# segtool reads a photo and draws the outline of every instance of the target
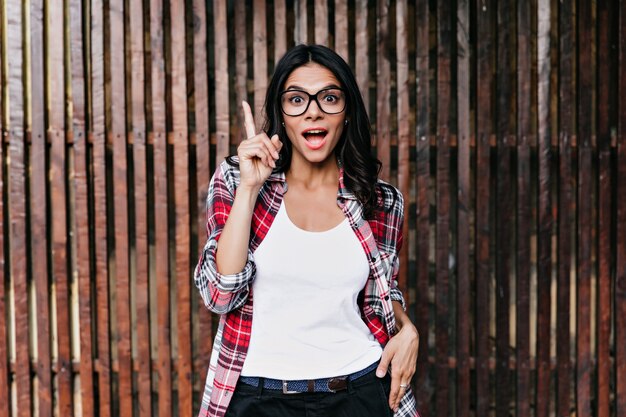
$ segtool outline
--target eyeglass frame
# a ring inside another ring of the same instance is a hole
[[[342,113],[346,108],[347,102],[345,93],[344,89],[337,87],[327,87],[318,91],[314,94],[311,94],[306,91],[299,89],[289,89],[282,91],[279,95],[279,103],[282,113],[290,117],[297,117],[302,115],[307,112],[307,111],[313,99],[321,111],[326,114],[333,115]],[[317,97],[319,93],[329,90],[337,90],[341,91],[344,95],[344,104],[343,108],[339,111],[334,113],[330,113],[324,110],[319,102]],[[306,106],[302,112],[295,115],[291,115],[285,112],[282,102],[282,96],[289,92],[299,92],[303,93],[308,96],[308,102]]]

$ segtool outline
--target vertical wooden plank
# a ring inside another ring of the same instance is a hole
[[[164,168],[154,170],[154,192],[155,246],[154,255],[157,292],[156,297],[157,301],[156,312],[158,333],[157,337],[158,345],[157,359],[158,391],[158,409],[160,414],[169,415],[172,410],[171,393],[172,387],[170,341],[170,316],[168,244],[168,226],[167,147],[165,101],[165,72],[163,18],[163,3],[159,0],[151,0],[150,7],[151,67],[151,89],[154,153],[154,166]],[[217,90],[216,100],[221,94]],[[216,85],[220,85],[217,79]]]
[[[50,292],[48,266],[48,226],[47,222],[48,200],[40,197],[46,194],[47,173],[46,162],[45,102],[44,79],[44,5],[42,0],[33,0],[30,4],[30,68],[31,96],[30,100],[31,138],[31,170],[30,193],[31,201],[37,201],[38,209],[30,211],[30,224],[31,266],[36,293],[37,317],[37,378],[38,382],[37,403],[40,417],[48,417],[52,415],[52,401],[50,331]]]
[[[375,140],[378,159],[383,163],[379,177],[386,181],[390,180],[391,151],[390,146],[390,97],[391,83],[390,76],[389,43],[390,41],[388,32],[389,24],[388,14],[390,5],[390,0],[377,0],[376,32],[377,38],[377,49],[376,53],[377,61],[376,104],[377,113],[376,118],[376,127]]]
[[[94,367],[97,373],[98,393],[98,401],[97,406],[101,416],[107,416],[111,415],[110,360],[109,312],[108,255],[108,246],[106,186],[106,148],[105,125],[105,92],[104,69],[104,12],[102,0],[95,0],[90,4],[91,28],[91,38],[90,42],[91,56],[91,123],[93,147],[93,170],[94,218],[96,299],[97,363]]]
[[[550,57],[551,5],[550,0],[538,0],[537,18],[538,26],[537,56],[538,78],[538,187],[538,217],[537,244],[538,248],[537,271],[537,298],[536,393],[536,417],[548,417],[550,405],[550,313],[551,307],[550,290],[552,281],[551,236],[553,226],[551,192],[552,185],[551,170],[551,123],[550,110],[551,68]]]
[[[174,282],[176,286],[177,303],[176,307],[177,327],[177,368],[178,412],[180,416],[191,416],[192,412],[191,365],[191,334],[190,281],[192,276],[190,263],[189,208],[189,186],[187,104],[186,58],[185,31],[185,6],[183,1],[170,2],[171,29],[172,79],[171,89],[172,105],[172,118],[174,153],[174,185],[176,264],[176,278]]]
[[[221,163],[225,157],[229,155],[229,80],[228,69],[227,5],[225,0],[216,0],[213,4],[214,15],[215,47],[215,77],[216,133],[217,137],[216,164]],[[264,57],[265,63],[261,62],[261,51],[254,51],[255,112],[255,117],[260,121],[260,109],[262,105],[262,99],[258,98],[262,91],[261,82],[266,83],[266,69],[262,74],[257,64],[257,59],[260,65],[266,68],[266,53]],[[255,28],[259,25],[263,25],[257,12],[258,7],[255,7]],[[256,40],[256,35],[253,48],[265,43]]]
[[[437,214],[435,248],[436,270],[435,311],[436,365],[437,372],[436,391],[436,410],[437,416],[449,416],[450,391],[449,386],[449,328],[450,324],[449,315],[449,264],[450,244],[449,240],[450,206],[450,163],[449,136],[451,121],[451,56],[453,39],[452,34],[452,11],[450,2],[437,2],[437,150],[436,205]]]
[[[408,13],[406,0],[399,0],[396,4],[396,47],[397,61],[396,65],[397,87],[398,158],[398,187],[404,196],[410,197],[410,172],[409,149],[410,145],[409,100],[409,74],[408,51]],[[408,238],[400,251],[400,264],[399,287],[404,294],[408,294]],[[409,204],[405,204],[404,213],[403,236],[409,237]]]
[[[135,266],[134,287],[136,331],[136,344],[133,354],[133,369],[137,370],[136,402],[140,417],[152,416],[151,386],[149,285],[148,281],[149,271],[148,244],[147,172],[146,157],[145,86],[144,47],[144,6],[142,2],[129,2],[129,12],[130,64],[130,108],[131,116],[130,125],[133,146],[132,151],[134,178],[134,217],[133,221],[135,242],[134,262]]]
[[[578,132],[578,229],[577,242],[578,252],[577,256],[578,268],[577,286],[576,367],[576,406],[577,416],[584,417],[591,417],[591,386],[592,370],[591,347],[591,303],[592,243],[592,165],[591,135],[593,122],[592,117],[594,109],[592,105],[593,80],[592,65],[592,7],[591,0],[580,0],[577,5],[578,25],[577,29],[578,61],[577,65],[578,73],[577,83],[578,89]]]
[[[334,10],[335,16],[335,38],[334,49],[347,63],[349,59],[348,40],[348,0],[335,0]]]
[[[471,196],[470,181],[471,177],[470,162],[470,26],[470,2],[466,0],[460,0],[457,4],[457,18],[456,22],[457,42],[457,65],[458,151],[458,171],[457,216],[458,220],[457,231],[457,305],[456,354],[457,358],[456,415],[460,417],[468,417],[470,410],[470,330],[471,306],[470,297],[471,292],[470,281],[472,270],[470,262],[470,230]]]
[[[253,28],[254,38],[253,42],[254,66],[254,114],[257,132],[261,130],[263,123],[263,107],[268,83],[267,50],[266,6],[265,0],[255,0],[253,19]],[[225,47],[227,44],[227,37],[223,41]]]
[[[73,209],[75,244],[75,252],[72,257],[73,263],[74,275],[78,281],[79,312],[80,370],[79,374],[81,407],[84,416],[94,415],[94,396],[92,346],[92,301],[91,290],[89,221],[88,170],[87,160],[88,156],[85,116],[85,83],[84,50],[83,6],[81,1],[72,0],[69,6],[70,18],[70,50],[72,119],[71,134],[73,139],[74,157],[73,176],[74,180],[70,182],[74,195]]]
[[[573,214],[575,209],[574,205],[572,185],[574,178],[571,169],[571,143],[575,118],[573,82],[573,73],[576,48],[575,43],[573,21],[573,2],[568,1],[561,3],[559,10],[559,52],[560,56],[559,69],[559,173],[558,247],[557,310],[557,366],[558,370],[556,403],[557,407],[557,416],[562,417],[570,414],[570,310],[570,278],[572,258],[571,251]]]
[[[315,24],[315,43],[321,45],[328,46],[328,35],[329,31],[328,20],[328,0],[315,0],[314,12]]]
[[[124,43],[124,0],[113,0],[108,3],[109,9],[109,31],[108,42],[109,60],[111,117],[109,139],[113,146],[113,195],[114,216],[115,262],[112,274],[115,284],[115,293],[116,327],[112,333],[117,343],[118,401],[120,415],[132,415],[132,383],[130,319],[130,281],[129,270],[130,266],[128,234],[129,230],[128,215],[127,155],[125,85],[125,50],[121,47]]]
[[[531,226],[532,222],[531,199],[530,139],[532,124],[532,107],[531,78],[532,74],[531,37],[531,2],[517,2],[517,132],[518,136],[517,147],[517,208],[516,249],[517,253],[516,276],[516,319],[515,323],[516,367],[516,416],[530,416],[530,304]]]
[[[9,132],[8,159],[8,211],[10,220],[8,233],[9,239],[9,267],[10,279],[13,283],[14,301],[14,331],[16,348],[14,385],[17,392],[16,397],[17,416],[31,416],[32,406],[32,394],[30,374],[29,345],[29,303],[26,271],[27,267],[25,179],[26,178],[24,128],[24,70],[23,53],[24,39],[23,4],[19,2],[8,2],[5,6],[7,21],[6,31],[7,43],[6,55],[10,58],[5,68],[8,68],[8,102],[3,103],[8,107],[8,128]]]
[[[611,202],[613,181],[611,174],[611,128],[610,123],[611,95],[611,48],[605,46],[610,45],[614,39],[613,22],[613,2],[604,0],[597,3],[598,31],[597,35],[598,45],[597,49],[598,57],[598,92],[597,96],[598,122],[598,230],[597,256],[598,260],[598,275],[596,288],[598,309],[596,321],[596,331],[597,394],[596,413],[597,417],[610,417],[610,403],[611,365],[610,361],[611,309],[611,262],[612,256],[611,252],[612,218]]]
[[[275,0],[274,3],[274,63],[276,64],[285,53],[287,49],[287,19],[286,0]],[[240,2],[236,2],[236,10],[237,8]],[[241,122],[239,126],[243,126]],[[244,46],[245,48],[245,41]]]
[[[355,72],[357,83],[364,101],[365,109],[370,112],[369,99],[369,73],[368,28],[367,24],[368,18],[368,4],[367,0],[355,0]]]
[[[207,17],[206,2],[202,0],[195,0],[193,4],[196,29],[194,33],[194,96],[196,129],[195,133],[196,153],[197,212],[198,253],[206,242],[206,201],[210,178],[210,159],[209,100],[207,69]],[[212,325],[212,316],[207,308],[200,301],[196,314],[196,318],[198,325],[198,341],[196,345],[196,356],[194,364],[194,374],[199,375],[196,382],[196,388],[201,398],[208,369],[213,336]],[[246,94],[246,86],[247,70],[245,37],[236,36],[237,71],[237,94]],[[240,19],[241,14],[246,12],[242,2],[235,2],[235,19]],[[243,32],[245,25],[245,14],[242,24],[234,23]],[[239,57],[243,48],[243,60]],[[243,37],[242,46],[240,41]],[[242,127],[241,131],[246,132]],[[238,126],[243,127],[243,123]]]
[[[512,78],[513,71],[511,66],[515,59],[515,49],[513,42],[513,21],[515,17],[515,3],[511,1],[497,1],[497,75],[496,80],[497,100],[496,114],[497,122],[497,168],[496,179],[497,183],[496,198],[496,248],[495,252],[496,282],[495,296],[496,306],[496,355],[495,400],[497,417],[508,417],[512,391],[509,365],[510,335],[510,306],[511,302],[510,285],[513,235],[514,231],[510,217],[514,210],[514,201],[511,164],[511,134],[515,132],[512,117],[516,110]]]
[[[308,43],[308,21],[307,0],[294,0],[294,13],[295,17],[294,36],[294,40],[296,45],[300,44],[304,44]]]
[[[240,106],[242,101],[248,101],[248,90],[247,86],[248,80],[248,63],[248,51],[246,43],[247,32],[246,17],[246,3],[241,1],[234,4],[234,24],[237,29],[234,34],[235,38],[235,88],[237,124],[239,134],[238,141],[246,140],[246,133],[244,127],[243,113]],[[203,209],[199,212],[205,214],[204,202],[203,200]],[[204,236],[205,225],[202,226],[202,236]],[[276,38],[277,43],[279,38]]]
[[[5,216],[5,175],[6,171],[5,160],[5,145],[6,133],[4,127],[5,122],[6,88],[6,72],[4,71],[6,59],[6,34],[4,29],[7,25],[6,16],[3,6],[0,10],[0,83],[1,90],[0,93],[0,255],[0,282],[5,283],[6,281],[5,272],[6,268],[5,259],[5,232],[6,224],[8,220]],[[5,291],[6,286],[4,284],[0,286],[0,397],[8,400],[0,402],[0,417],[10,417],[11,396],[10,398],[11,391],[9,383],[9,370],[10,368],[8,350],[9,350],[6,318],[7,316],[7,305],[8,295]]]
[[[476,237],[476,333],[475,337],[476,351],[476,416],[488,416],[490,401],[490,378],[489,363],[491,352],[489,340],[490,318],[490,233],[490,191],[489,187],[491,174],[490,165],[490,137],[493,132],[492,117],[492,86],[491,81],[493,74],[492,64],[494,53],[492,29],[494,18],[495,2],[485,0],[476,3],[477,29],[477,55],[476,59],[477,75],[476,168],[476,207],[475,211]]]
[[[9,372],[7,322],[6,324],[8,294],[5,293],[5,285],[0,285],[0,397],[7,399],[0,403],[0,417],[9,417],[11,401],[10,398]],[[6,220],[4,215],[5,187],[4,189],[5,171],[5,152],[4,129],[0,126],[0,167],[0,255],[0,282],[5,283],[5,250],[4,241]],[[0,70],[1,72],[3,67],[3,58],[4,48],[0,48]],[[0,13],[0,22],[5,26],[4,16]],[[4,79],[0,73],[0,83],[4,87]],[[4,113],[0,113],[0,124],[2,124],[3,114]],[[2,37],[0,33],[0,44],[2,44]],[[3,110],[1,106],[0,110]]]
[[[420,343],[415,385],[418,408],[422,417],[428,417],[431,400],[431,393],[425,388],[429,385],[429,319],[429,242],[430,238],[429,213],[430,152],[429,127],[430,114],[429,99],[429,8],[427,0],[419,0],[415,6],[416,42],[416,130],[417,136],[416,149],[417,153],[416,164],[416,237],[416,303],[414,309],[417,329],[420,333]]]
[[[620,3],[619,10],[619,28],[618,32],[619,40],[618,91],[622,93],[618,95],[618,118],[617,173],[618,182],[616,196],[621,197],[621,202],[617,204],[617,236],[615,296],[615,363],[616,387],[615,392],[616,398],[615,415],[621,415],[626,413],[626,343],[622,342],[626,339],[626,206],[623,202],[623,197],[626,193],[626,93],[626,43],[626,6]]]

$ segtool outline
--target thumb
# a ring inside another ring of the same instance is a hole
[[[382,354],[380,362],[376,371],[376,376],[380,378],[383,378],[387,373],[389,365],[391,359],[391,355],[388,354],[386,350],[384,350]]]

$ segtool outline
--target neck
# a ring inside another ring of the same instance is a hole
[[[290,168],[286,175],[287,181],[293,183],[301,183],[309,187],[313,187],[330,184],[336,186],[338,179],[339,168],[334,155],[319,163],[312,163],[301,158],[293,157]]]

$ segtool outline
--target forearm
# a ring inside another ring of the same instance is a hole
[[[246,187],[240,186],[237,191],[234,199],[233,204],[219,239],[216,254],[216,262],[218,272],[223,275],[227,275],[239,273],[245,267],[248,257],[248,246],[249,242],[251,221],[255,204],[259,189],[254,189]]]

